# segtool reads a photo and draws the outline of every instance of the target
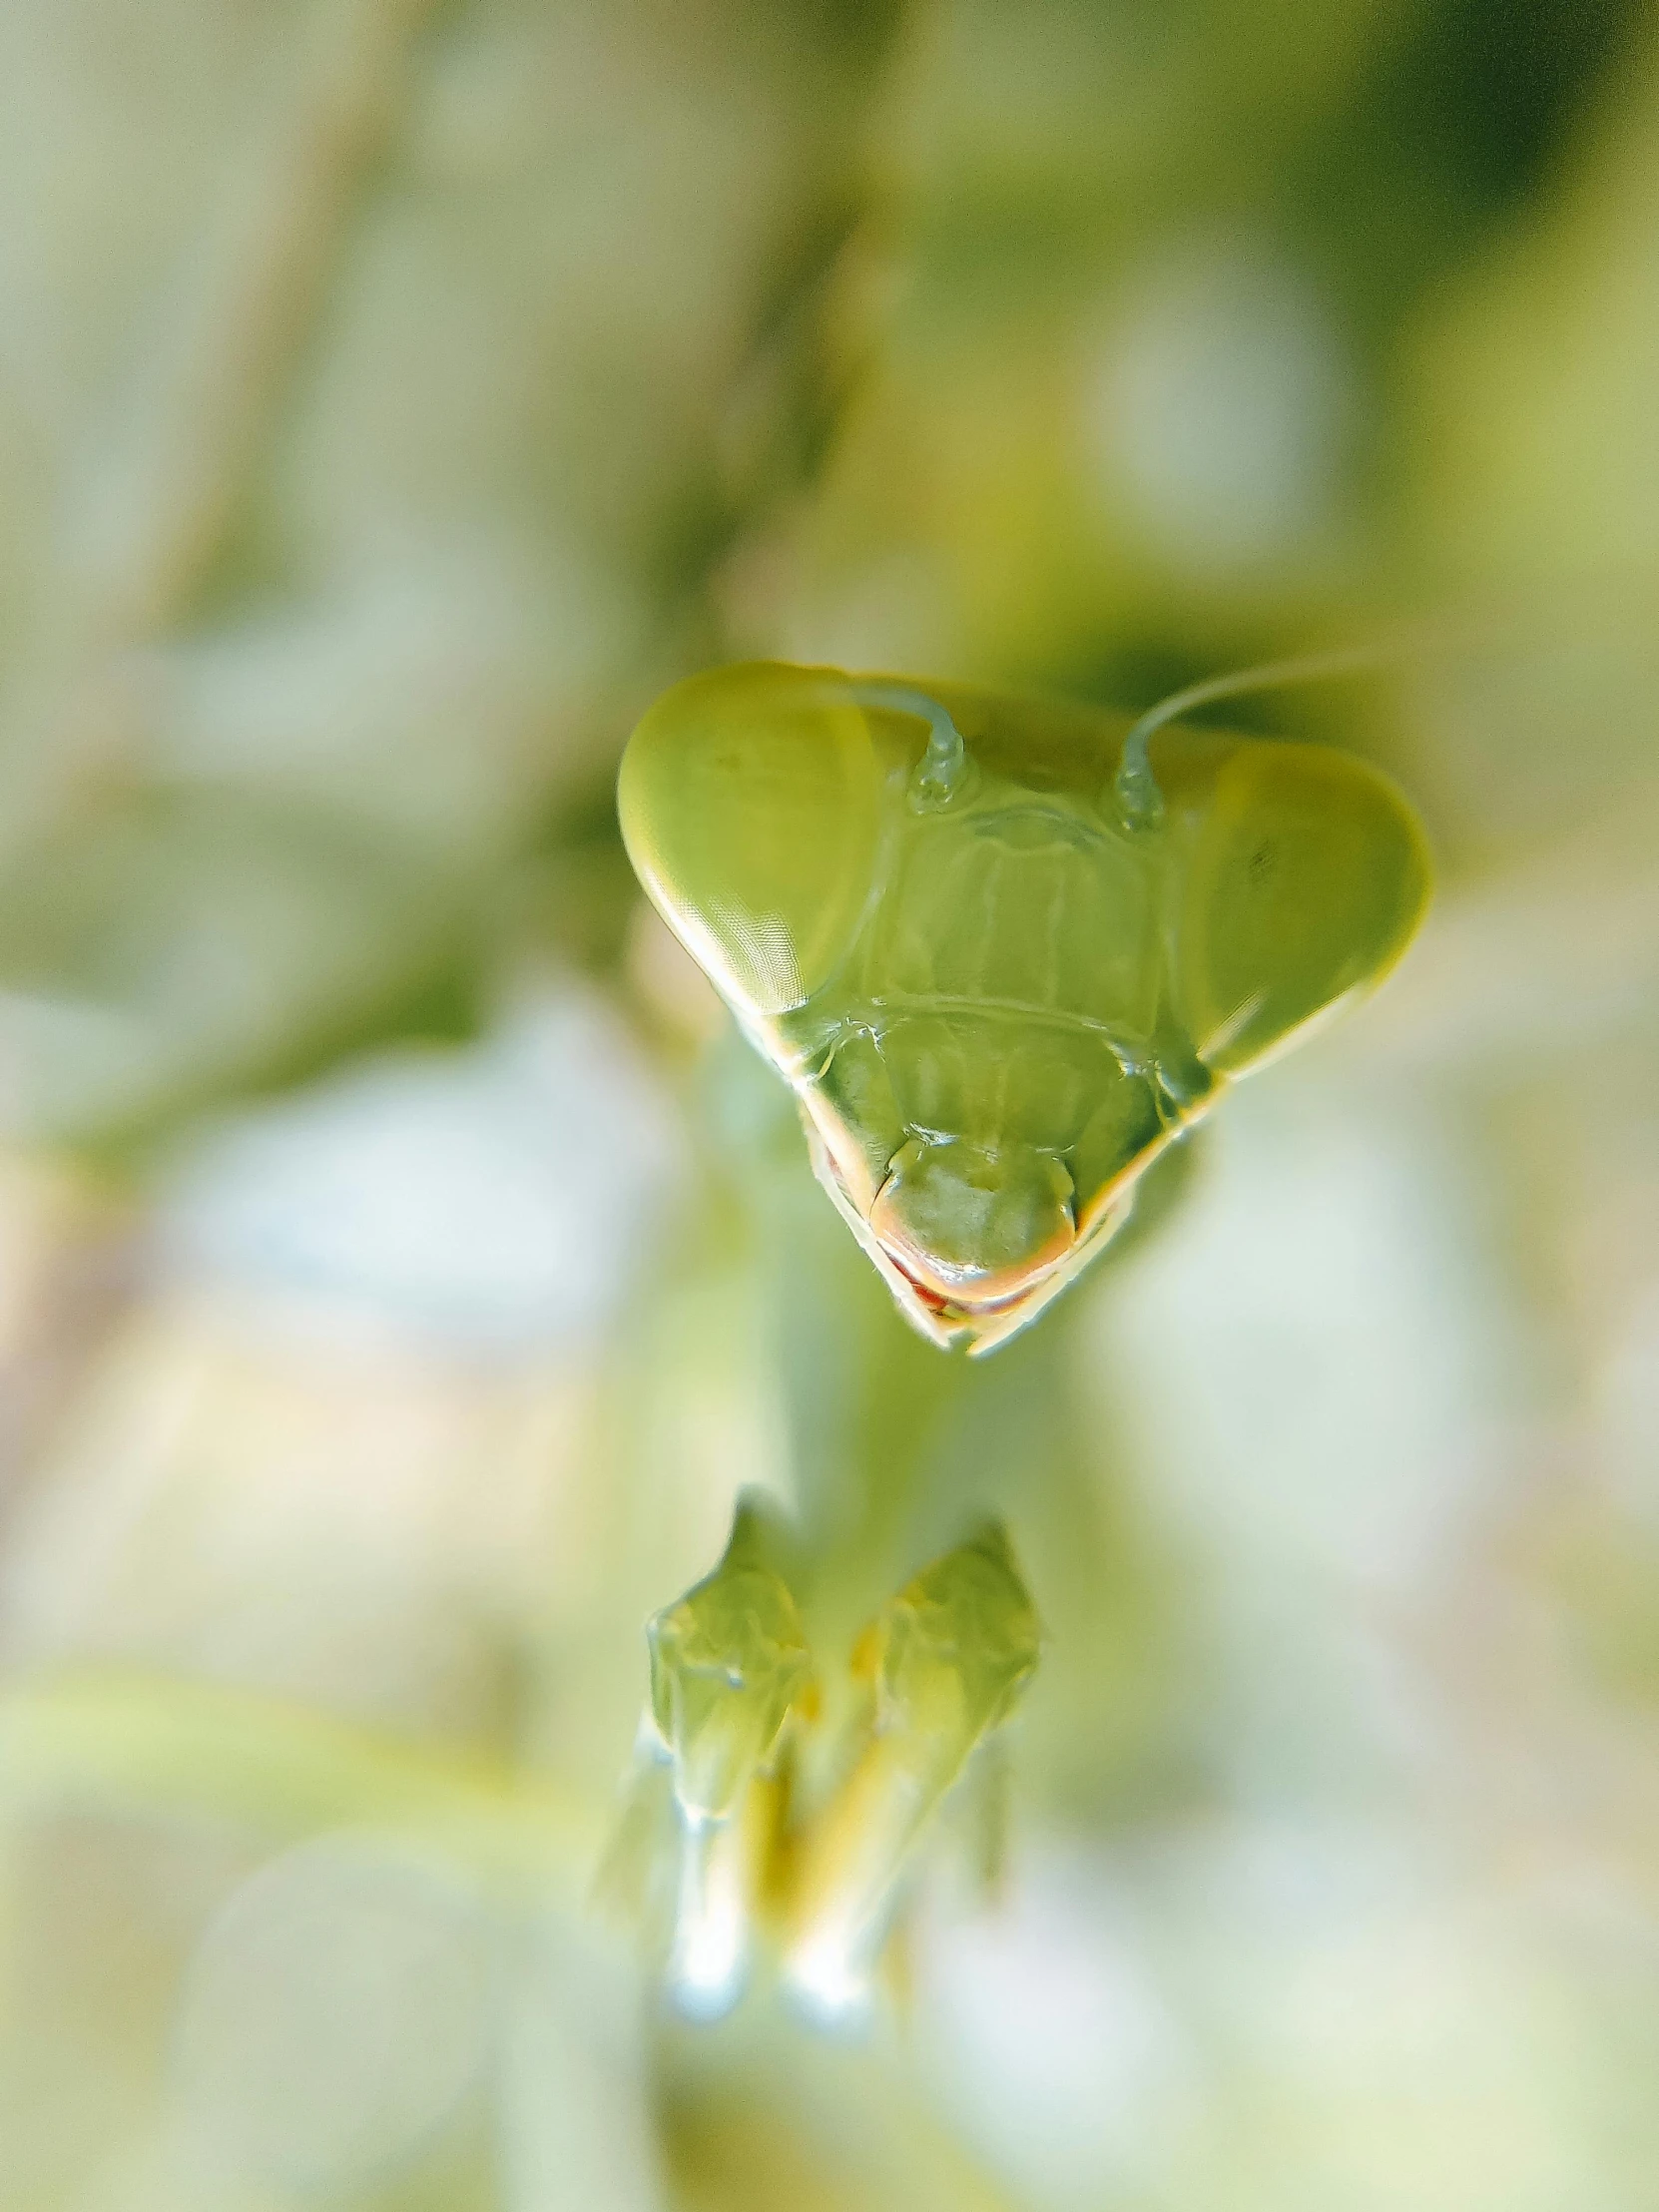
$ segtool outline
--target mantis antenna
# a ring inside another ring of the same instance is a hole
[[[929,736],[926,751],[914,774],[913,802],[925,810],[941,806],[961,791],[968,774],[968,763],[963,739],[945,708],[925,693],[906,685],[860,684],[852,687],[852,697],[860,703],[886,709],[918,718],[928,724]]]
[[[1195,708],[1260,691],[1326,681],[1418,657],[1444,641],[1444,632],[1420,627],[1365,644],[1286,658],[1206,679],[1168,695],[1137,720],[1126,737],[1112,792],[1120,817],[1131,830],[1154,831],[1163,820],[1163,799],[1148,757],[1148,742],[1156,732]],[[930,739],[914,776],[911,803],[927,811],[943,805],[960,792],[969,769],[963,741],[945,707],[917,688],[889,684],[858,684],[852,691],[858,702],[910,715],[927,723]]]
[[[1418,629],[1361,645],[1282,659],[1207,679],[1173,692],[1141,716],[1128,733],[1113,788],[1116,804],[1126,825],[1133,830],[1155,830],[1162,821],[1163,801],[1147,752],[1149,739],[1159,730],[1195,708],[1253,692],[1324,681],[1382,667],[1431,651],[1443,633]]]

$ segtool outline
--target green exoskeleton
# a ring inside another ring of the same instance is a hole
[[[911,1855],[941,1804],[1003,1729],[1039,1662],[1041,1637],[1033,1604],[1000,1522],[989,1522],[921,1570],[881,1607],[851,1652],[851,1706],[817,1773],[793,1755],[825,1723],[801,1614],[778,1562],[783,1527],[756,1494],[741,1498],[727,1550],[715,1569],[647,1624],[651,1691],[631,1789],[612,1855],[621,1868],[632,1840],[656,1859],[663,1843],[660,1799],[640,1786],[666,1767],[672,1781],[677,1875],[664,1976],[682,2010],[706,2018],[722,2013],[739,1997],[756,1938],[769,1925],[786,1951],[786,1976],[811,2011],[831,2014],[863,2008]]]
[[[756,663],[694,677],[660,699],[634,732],[622,764],[618,803],[629,855],[658,908],[798,1097],[817,1174],[913,1324],[939,1344],[986,1352],[1029,1323],[1126,1220],[1137,1179],[1226,1089],[1389,970],[1426,905],[1429,876],[1422,834],[1400,794],[1369,765],[1332,751],[1167,724],[1177,700],[1132,727],[1126,718],[940,684]]]
[[[726,1551],[716,1569],[647,1623],[651,1717],[673,1767],[676,1798],[689,1821],[718,1822],[732,1817],[754,1775],[766,1771],[810,1678],[810,1663],[795,1600],[784,1578],[766,1558],[761,1505],[748,1496],[741,1500]]]
[[[648,1622],[651,1726],[671,1766],[680,1830],[678,1896],[667,1977],[687,2011],[718,2014],[738,1992],[747,1959],[754,1899],[769,1840],[767,1807],[757,1799],[809,1694],[811,1664],[794,1595],[768,1554],[768,1519],[759,1498],[741,1498],[726,1552],[714,1570]]]
[[[907,1857],[940,1803],[1016,1707],[1038,1664],[1042,1639],[1035,1611],[1001,1524],[991,1522],[927,1567],[884,1605],[854,1653],[854,1665],[872,1684],[873,1704],[864,1741],[838,1792],[797,1847],[788,1977],[812,2009],[832,2013],[858,2005],[879,1951]]]

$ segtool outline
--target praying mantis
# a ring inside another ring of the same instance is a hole
[[[817,1176],[912,1324],[937,1345],[983,1355],[1029,1325],[1122,1228],[1144,1175],[1229,1089],[1382,977],[1405,949],[1429,896],[1426,844],[1410,808],[1386,778],[1348,755],[1178,725],[1189,706],[1315,665],[1257,671],[1178,694],[1139,720],[940,683],[762,662],[696,676],[659,700],[633,734],[620,768],[619,813],[630,857],[652,900],[797,1099]],[[1039,1659],[1038,1619],[1000,1524],[986,1523],[886,1600],[851,1656],[868,1706],[826,1787],[794,1804],[788,1778],[818,1706],[805,1627],[754,1504],[743,1505],[719,1567],[652,1620],[647,1767],[669,1765],[681,1833],[669,1980],[685,2010],[712,2015],[734,2000],[757,1915],[777,1923],[786,1978],[809,2009],[832,2016],[862,2002],[917,1835],[1016,1705]]]
[[[797,1098],[817,1176],[913,1326],[941,1347],[986,1354],[1029,1325],[1127,1221],[1139,1180],[1228,1090],[1387,974],[1411,938],[1428,900],[1430,873],[1422,831],[1402,795],[1371,766],[1339,752],[1178,725],[1187,708],[1268,682],[1298,680],[1295,666],[1255,671],[1178,694],[1132,725],[1128,718],[962,686],[760,662],[697,675],[664,695],[634,731],[619,771],[619,813],[628,853],[649,896]]]

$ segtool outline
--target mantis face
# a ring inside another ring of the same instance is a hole
[[[1370,767],[1329,751],[1172,727],[1153,740],[1149,766],[1125,757],[1126,719],[940,685],[760,663],[697,677],[666,694],[635,731],[622,763],[618,808],[631,860],[660,911],[718,988],[751,1040],[797,1093],[818,1175],[913,1324],[937,1342],[985,1352],[1033,1319],[1125,1220],[1138,1176],[1227,1086],[1388,970],[1412,934],[1428,896],[1421,832],[1398,793]]]

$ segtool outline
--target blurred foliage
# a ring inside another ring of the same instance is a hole
[[[1659,38],[1637,0],[17,0],[0,11],[0,2111],[3,2212],[910,2207],[1642,2212],[1652,2199],[1659,1937],[1654,1435],[1659,1426]],[[790,1105],[635,898],[609,797],[637,713],[685,672],[750,653],[894,669],[1135,707],[1192,677],[1423,621],[1435,642],[1385,677],[1242,704],[1236,719],[1382,761],[1426,814],[1444,881],[1426,936],[1380,1002],[1242,1092],[1203,1149],[1175,1156],[1097,1281],[977,1370],[913,1338],[811,1179]],[[841,1683],[861,1625],[988,1514],[1005,1520],[1047,1640],[1012,1740],[1012,1838],[999,1904],[983,1895],[974,1793],[948,1798],[898,1902],[883,2000],[859,2041],[804,2024],[761,1959],[748,1998],[718,2025],[677,2017],[636,1944],[583,1906],[647,1684],[643,1623],[712,1568],[745,1484],[789,1505],[807,1641]]]

